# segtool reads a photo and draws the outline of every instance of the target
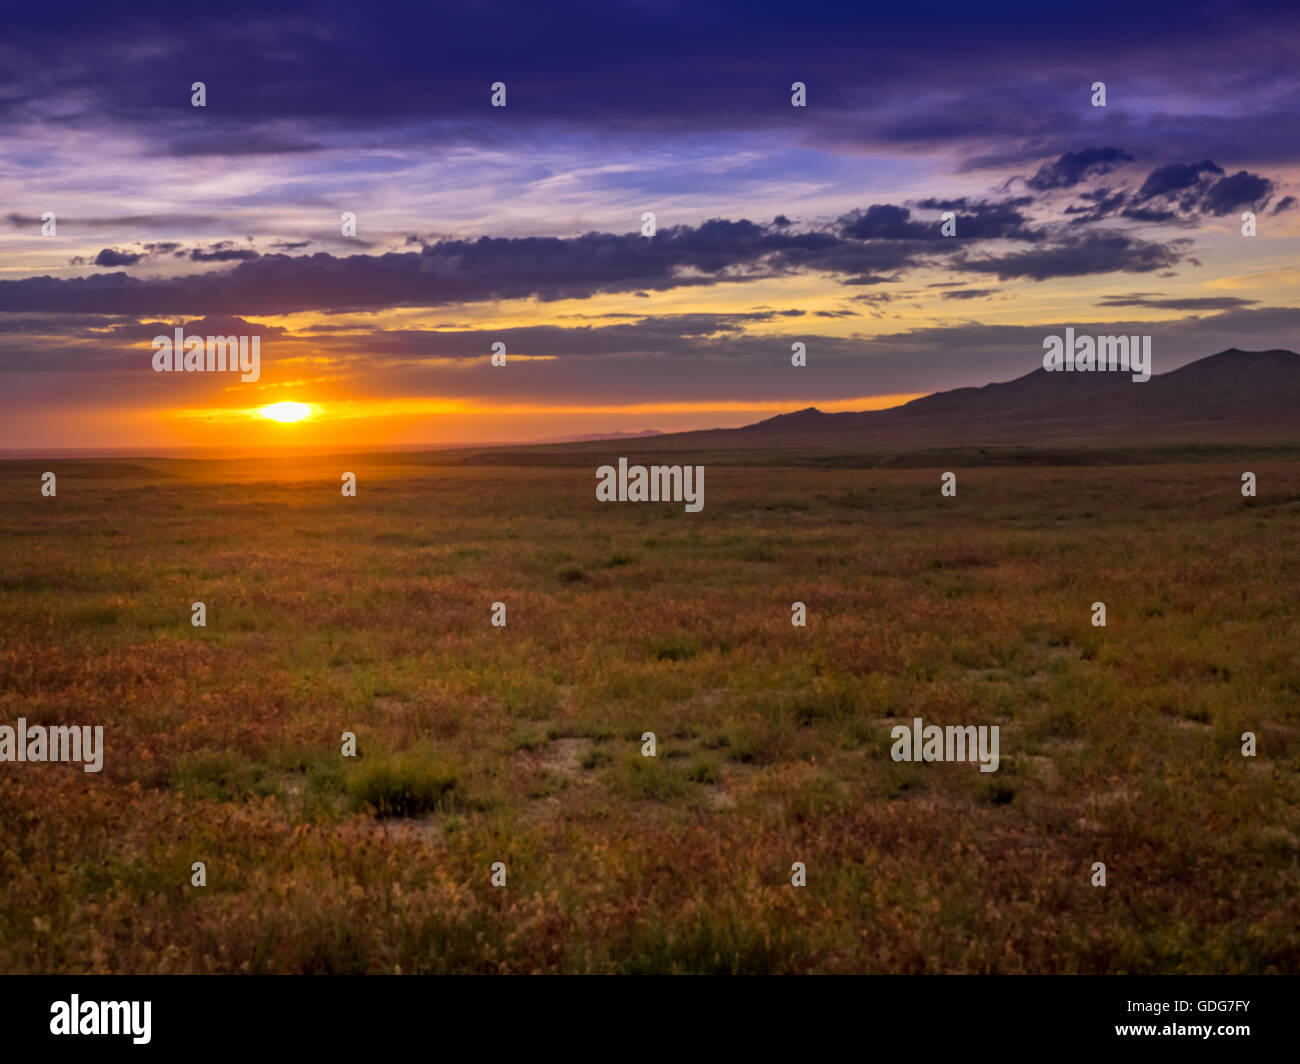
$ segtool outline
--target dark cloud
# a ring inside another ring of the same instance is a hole
[[[1242,170],[1233,175],[1227,176],[1213,183],[1205,193],[1200,202],[1202,207],[1211,214],[1221,216],[1245,207],[1263,203],[1269,199],[1274,189],[1272,182],[1260,176]]]
[[[1154,198],[1185,190],[1197,184],[1204,174],[1222,175],[1224,171],[1209,159],[1197,163],[1189,164],[1175,163],[1159,167],[1151,172],[1133,198],[1133,203],[1142,203]]]
[[[91,330],[101,330],[118,324],[118,319],[108,316],[93,316],[79,315],[74,318],[61,317],[57,318],[36,318],[19,315],[0,315],[0,333],[44,335],[59,335],[74,334],[88,336],[93,335]]]
[[[719,130],[778,131],[806,145],[968,146],[968,153],[1022,161],[1056,155],[1094,135],[1100,117],[1114,143],[1142,144],[1149,159],[1173,158],[1188,141],[1182,122],[1198,122],[1208,131],[1200,141],[1226,159],[1250,151],[1293,159],[1300,150],[1294,91],[1276,92],[1294,72],[1295,9],[1243,0],[1235,5],[1093,3],[1085,20],[1072,9],[1018,2],[993,13],[962,5],[900,5],[801,10],[797,19],[777,4],[613,3],[579,0],[551,10],[520,0],[481,5],[392,4],[380,19],[344,0],[266,5],[255,0],[232,0],[217,7],[139,0],[111,15],[90,0],[13,1],[6,8],[0,51],[0,119],[6,126],[56,115],[64,126],[149,129],[154,150],[182,157],[313,152],[324,146],[406,144],[419,126],[440,145],[471,140],[515,148],[523,137],[570,129],[625,137]],[[1177,95],[1185,114],[1170,116],[1150,107],[1125,109],[1139,85],[1113,94],[1104,116],[1086,105],[1097,55],[1110,70],[1139,70],[1162,98]],[[175,71],[192,67],[196,54],[222,57],[207,77],[208,108],[189,107],[189,83]],[[1248,113],[1223,114],[1216,95],[1224,84],[1263,102]],[[500,72],[510,87],[510,108],[490,114],[488,85]],[[795,76],[809,83],[809,107],[789,107],[789,84]],[[936,31],[963,44],[935,62],[932,37]],[[1068,187],[1069,162],[1041,176],[1048,187]],[[1206,77],[1200,55],[1213,55],[1215,78]]]
[[[996,202],[973,201],[966,198],[920,200],[914,206],[925,211],[954,213],[956,236],[966,240],[1012,239],[1030,241],[1042,240],[1043,230],[1029,227],[1027,217],[1018,209],[1033,202],[1030,197],[1018,197]],[[878,240],[923,242],[943,239],[941,217],[923,220],[914,217],[909,207],[885,204],[851,212],[838,220],[838,231],[847,238],[868,241]]]
[[[962,289],[958,290],[950,290],[942,293],[943,299],[958,300],[967,300],[981,298],[994,294],[996,290],[992,289]]]
[[[133,253],[107,248],[100,251],[93,261],[93,265],[107,267],[117,267],[133,265],[145,257],[144,253]]]
[[[223,223],[221,218],[207,215],[135,215],[112,217],[99,217],[83,218],[56,212],[59,232],[101,228],[120,229],[162,229],[166,228],[197,229],[206,228]],[[40,217],[9,212],[5,219],[15,228],[40,227],[42,223]]]
[[[1271,180],[1244,170],[1225,176],[1224,170],[1210,159],[1190,164],[1169,164],[1154,169],[1131,199],[1131,205],[1122,211],[1122,216],[1136,221],[1161,223],[1179,219],[1192,220],[1201,215],[1222,216],[1245,207],[1263,206],[1273,196],[1276,187]],[[1149,206],[1144,206],[1152,201],[1159,201]]]
[[[170,253],[180,256],[184,252],[177,252],[182,246],[177,242],[156,242],[135,245],[140,251],[108,248],[101,250],[95,258],[89,262],[90,265],[105,267],[118,267],[135,265],[147,258]],[[75,266],[84,266],[88,264],[87,259],[83,256],[76,256],[69,259],[69,264]]]
[[[225,246],[217,246],[207,249],[195,248],[190,250],[189,255],[190,261],[209,262],[247,262],[256,260],[261,257],[258,252],[250,248],[236,248]]]
[[[1070,235],[1039,248],[979,258],[968,256],[961,257],[953,265],[959,269],[996,274],[1001,280],[1024,279],[1040,281],[1056,277],[1080,276],[1113,272],[1142,273],[1168,268],[1184,259],[1184,253],[1174,246],[1139,239],[1118,231],[1103,230]]]
[[[907,208],[890,205],[872,205],[864,211],[856,211],[842,220],[840,231],[844,237],[861,240],[927,240],[939,235],[937,224],[911,220],[911,212]]]
[[[1074,216],[1071,220],[1072,225],[1090,224],[1110,216],[1120,209],[1128,197],[1124,191],[1112,192],[1111,188],[1100,188],[1080,193],[1080,197],[1083,202],[1067,206],[1063,212],[1068,216]]]
[[[600,292],[655,291],[814,270],[840,274],[847,283],[872,283],[877,271],[898,269],[914,261],[917,253],[909,244],[873,243],[843,239],[831,233],[776,230],[747,221],[715,220],[698,225],[661,228],[653,239],[634,234],[588,233],[574,238],[534,237],[439,241],[412,252],[337,257],[323,252],[308,256],[258,255],[250,249],[218,245],[190,253],[196,261],[242,260],[224,273],[203,278],[133,278],[123,274],[61,280],[45,276],[0,283],[0,309],[58,308],[71,312],[183,313],[283,313],[295,310],[352,310],[399,306],[430,306],[493,299],[544,299],[585,298]]]
[[[1017,209],[1008,203],[968,205],[964,217],[974,232],[954,240],[940,237],[937,224],[913,220],[909,208],[881,204],[841,217],[827,231],[720,219],[660,229],[655,236],[590,232],[577,237],[484,237],[424,244],[419,251],[337,256],[322,252],[306,256],[264,254],[226,242],[190,251],[192,261],[238,263],[226,271],[204,277],[133,278],[123,273],[72,279],[40,277],[0,282],[0,310],[151,314],[214,313],[278,314],[304,310],[343,311],[531,298],[550,301],[617,292],[641,293],[810,272],[827,273],[848,286],[879,285],[910,267],[947,264],[954,269],[1036,279],[1113,272],[1141,272],[1170,267],[1183,259],[1178,249],[1111,231],[1057,235],[1027,228]],[[972,241],[1016,239],[1036,245],[1032,250],[981,256],[971,254]]]
[[[1133,161],[1133,157],[1120,149],[1113,147],[1091,147],[1076,151],[1066,152],[1053,162],[1042,166],[1033,177],[1026,179],[1026,183],[1029,187],[1039,191],[1073,187],[1088,176],[1108,173],[1121,163]]]
[[[955,199],[929,199],[918,201],[916,206],[927,210],[950,211],[955,214],[955,229],[957,237],[964,240],[977,239],[1013,239],[1033,242],[1044,238],[1044,230],[1031,227],[1020,209],[1033,203],[1032,197],[1024,196],[994,202],[970,200],[966,197]]]
[[[1194,225],[1203,216],[1221,216],[1249,206],[1265,206],[1277,189],[1273,181],[1244,170],[1229,176],[1213,161],[1209,159],[1194,163],[1173,163],[1160,166],[1151,171],[1136,192],[1106,187],[1079,192],[1079,201],[1065,208],[1064,213],[1074,226],[1093,224],[1111,216],[1145,224]]]
[[[1228,297],[1154,298],[1140,295],[1110,296],[1100,300],[1099,305],[1105,307],[1140,307],[1194,312],[1227,310],[1258,304],[1258,300]]]
[[[1168,210],[1134,207],[1129,207],[1120,212],[1120,216],[1126,219],[1143,223],[1161,224],[1181,220],[1190,220],[1176,212]]]

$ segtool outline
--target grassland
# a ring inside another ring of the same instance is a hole
[[[1090,466],[871,468],[707,467],[706,508],[596,503],[594,467],[433,466],[358,457],[349,464],[3,463],[0,468],[0,722],[105,724],[107,753],[99,775],[72,765],[0,764],[0,972],[1300,972],[1300,462],[1285,453],[1260,460]],[[930,723],[1000,725],[1002,768],[892,762],[888,729],[916,715]],[[939,471],[958,471],[957,498],[940,498]],[[1259,498],[1240,497],[1242,470],[1259,474]],[[38,493],[43,469],[60,473],[56,499]],[[359,474],[357,498],[339,495],[343,468]],[[356,733],[360,757],[340,757],[342,732]],[[657,733],[658,758],[640,757],[642,732]],[[808,604],[809,627],[790,626],[793,601]],[[191,887],[191,862],[206,862],[208,886]],[[507,603],[508,627],[489,625],[494,601]],[[1240,755],[1242,732],[1258,735],[1258,757]],[[1092,602],[1106,602],[1108,627],[1090,625]],[[807,864],[807,887],[790,886],[792,862]],[[209,625],[192,628],[190,603],[202,600]],[[1108,886],[1090,885],[1092,862],[1106,862]],[[506,888],[489,883],[494,861],[508,866]]]

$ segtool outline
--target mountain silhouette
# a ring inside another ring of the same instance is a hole
[[[958,446],[988,443],[1028,445],[1073,442],[1094,446],[1112,442],[1231,442],[1238,439],[1300,440],[1300,355],[1287,350],[1247,351],[1233,348],[1137,383],[1125,372],[1049,372],[1041,368],[1010,381],[935,393],[887,410],[827,414],[812,407],[770,418],[740,429],[677,435],[720,437],[728,431],[746,439],[748,446],[840,446],[854,443]]]
[[[1287,350],[1247,351],[1233,348],[1137,383],[1128,372],[1048,372],[1040,368],[1011,381],[937,392],[890,409],[829,414],[811,406],[739,428],[699,430],[646,437],[459,452],[456,461],[472,464],[582,464],[596,455],[659,456],[694,453],[719,461],[769,461],[782,454],[807,459],[914,453],[939,448],[997,447],[1038,449],[1043,454],[1099,452],[1107,449],[1192,444],[1300,444],[1300,355]]]

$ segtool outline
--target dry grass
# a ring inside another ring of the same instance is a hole
[[[105,724],[107,754],[99,776],[68,765],[0,764],[0,972],[600,971],[1300,972],[1299,463],[959,470],[959,497],[940,498],[938,469],[708,468],[707,506],[597,504],[593,465],[577,469],[379,467],[353,463],[206,480],[190,467],[0,466],[0,720]],[[915,715],[937,724],[999,724],[1003,768],[992,778],[965,764],[894,764],[888,728]],[[1260,474],[1260,499],[1239,497],[1241,469]],[[57,499],[39,496],[39,471],[61,471]],[[359,473],[358,498],[338,495],[341,468]],[[342,732],[357,733],[361,757],[340,758]],[[208,628],[189,626],[191,601],[207,602]],[[809,628],[790,627],[793,601],[808,603]],[[1259,735],[1259,757],[1239,756],[1244,730]],[[490,627],[490,604],[507,603],[509,627]],[[193,860],[207,862],[208,887],[189,886]],[[1089,625],[1092,601],[1107,603],[1109,627]],[[791,862],[807,863],[808,887],[789,886]],[[1090,887],[1090,865],[1105,861],[1110,885]],[[654,762],[639,757],[645,730],[659,738]],[[488,882],[496,860],[509,867],[506,889]]]

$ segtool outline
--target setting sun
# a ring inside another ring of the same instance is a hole
[[[267,419],[287,423],[300,421],[310,416],[313,408],[307,404],[296,402],[280,402],[261,408],[258,414]]]

